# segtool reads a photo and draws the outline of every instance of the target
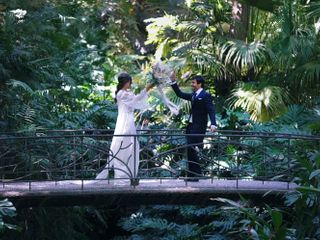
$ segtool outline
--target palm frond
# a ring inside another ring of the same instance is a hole
[[[215,54],[199,49],[195,49],[190,51],[189,57],[191,58],[192,62],[193,63],[197,65],[198,69],[203,72],[209,72],[214,73],[216,77],[220,77],[224,76],[225,72],[226,72],[225,67],[217,58]]]
[[[288,108],[287,112],[281,116],[278,120],[281,124],[292,125],[296,126],[298,129],[298,127],[302,127],[306,125],[313,119],[311,114],[310,113],[304,106],[300,105],[289,105]]]
[[[171,37],[175,35],[175,30],[178,19],[178,17],[166,14],[162,17],[145,19],[147,20],[144,21],[148,24],[146,28],[146,29],[148,33],[148,38],[146,42],[146,44],[158,44],[160,43],[169,37]]]
[[[187,0],[186,3],[187,6],[192,12],[196,17],[196,18],[204,20],[210,23],[210,25],[226,19],[229,13],[229,12],[224,11],[229,8],[230,8],[230,6],[228,2],[216,0],[206,1],[197,1]]]
[[[173,49],[173,54],[179,56],[185,56],[192,50],[197,47],[198,44],[196,42],[192,41],[179,41]]]
[[[194,20],[192,21],[185,21],[180,23],[177,27],[179,30],[179,32],[184,33],[186,39],[196,35],[198,39],[201,36],[205,35],[206,32],[209,26],[209,23],[205,21],[198,20]]]
[[[320,2],[318,1],[313,1],[308,5],[306,6],[307,16],[310,17],[320,17]]]
[[[279,87],[275,86],[270,86],[259,88],[254,87],[250,84],[241,84],[240,86],[234,89],[232,93],[232,97],[230,99],[232,108],[237,108],[239,107],[245,110],[251,115],[251,119],[254,121],[264,122],[265,121],[271,120],[283,113],[286,109],[286,102],[288,102],[288,95],[285,90]]]
[[[320,63],[317,61],[310,61],[301,66],[300,66],[292,72],[291,76],[289,78],[294,80],[296,84],[295,85],[302,88],[308,87],[317,88],[319,86],[320,72]],[[320,93],[320,88],[319,91]]]
[[[169,41],[167,40],[169,39],[165,39],[164,41],[159,44],[158,45],[156,49],[156,51],[154,55],[156,59],[160,59],[167,56],[171,51],[171,47],[170,45],[171,45]]]
[[[231,64],[237,68],[240,69],[247,67],[249,68],[254,67],[262,63],[266,60],[271,58],[272,54],[270,50],[262,42],[256,41],[247,44],[243,41],[235,40],[233,41],[229,41],[222,45],[220,49],[220,59],[226,64]]]
[[[304,62],[308,61],[313,54],[315,50],[315,45],[317,40],[315,33],[310,29],[305,27],[296,29],[291,32],[281,35],[280,38],[275,40],[272,45],[273,45],[272,49],[277,55],[278,60],[285,68],[290,69],[292,68],[292,64],[296,64],[296,61]]]
[[[33,94],[31,93],[35,93],[34,92],[30,86],[26,83],[18,80],[12,79],[7,82],[7,85],[12,87],[15,88],[20,88],[27,92]]]

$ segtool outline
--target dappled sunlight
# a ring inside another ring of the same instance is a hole
[[[232,96],[230,99],[234,108],[240,107],[246,110],[251,115],[251,119],[255,121],[264,122],[274,119],[283,113],[286,109],[286,103],[288,100],[288,96],[286,92],[282,89],[278,87],[273,86],[258,88],[252,85],[248,84],[249,85],[241,85],[237,88],[233,90]]]

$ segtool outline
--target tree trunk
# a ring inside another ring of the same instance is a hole
[[[234,19],[234,23],[232,27],[233,38],[241,40],[246,41],[248,34],[249,25],[250,7],[247,5],[241,3],[237,0],[232,0],[232,18]]]
[[[141,54],[143,55],[148,54],[155,49],[151,46],[146,46],[145,44],[145,40],[146,42],[148,36],[148,32],[146,30],[146,25],[144,21],[146,18],[145,14],[146,16],[144,5],[145,0],[132,0],[131,2],[133,5],[135,18],[137,25],[138,33],[135,35],[130,34],[127,36],[131,43],[137,54]]]

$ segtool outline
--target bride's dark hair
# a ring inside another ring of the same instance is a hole
[[[126,83],[131,82],[132,82],[132,77],[127,73],[122,73],[118,75],[118,81],[117,88],[115,92],[115,100],[116,102],[116,97],[118,92],[123,88]]]

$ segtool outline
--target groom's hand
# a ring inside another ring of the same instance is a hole
[[[172,82],[175,82],[176,80],[176,75],[175,71],[172,71],[170,75],[170,78]]]
[[[211,125],[210,130],[212,133],[216,132],[217,128],[215,125]]]

